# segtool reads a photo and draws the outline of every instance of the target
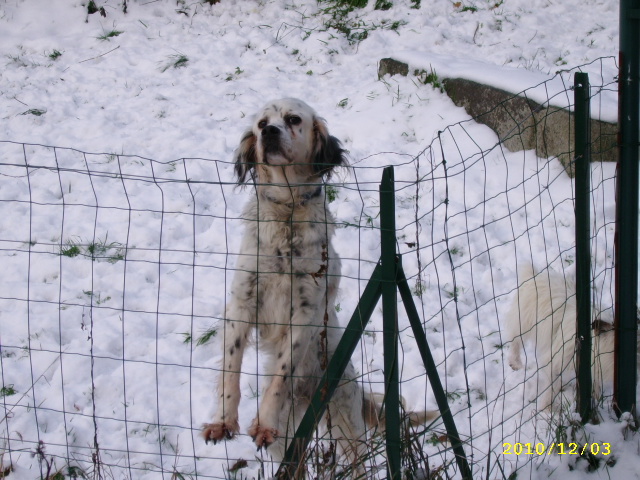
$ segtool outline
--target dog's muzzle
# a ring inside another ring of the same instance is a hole
[[[284,165],[290,163],[290,161],[287,157],[282,149],[281,138],[281,129],[273,125],[267,125],[262,129],[261,136],[261,140],[265,163],[271,165]]]
[[[280,151],[280,130],[278,127],[271,125],[266,125],[263,129],[261,133],[262,137],[262,143],[265,153],[272,153]]]

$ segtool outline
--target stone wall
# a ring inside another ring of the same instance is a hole
[[[574,147],[574,122],[573,113],[558,107],[540,105],[529,99],[490,86],[459,78],[440,79],[444,89],[455,105],[463,107],[477,122],[487,125],[494,130],[505,147],[510,151],[515,151],[535,149],[538,156],[544,158],[555,156],[561,161],[569,174],[573,176],[572,158]],[[616,161],[618,156],[617,141],[617,124],[592,119],[592,161]],[[399,74],[406,76],[409,71],[408,65],[391,59],[382,59],[379,68],[379,76]]]

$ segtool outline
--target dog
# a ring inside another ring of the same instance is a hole
[[[566,397],[563,392],[576,379],[576,365],[575,361],[576,347],[576,289],[573,275],[565,276],[550,269],[546,272],[536,273],[531,265],[526,265],[519,274],[519,287],[514,296],[507,316],[506,331],[507,340],[511,343],[508,360],[512,369],[519,370],[523,367],[522,356],[523,351],[528,368],[539,369],[537,389],[531,389],[530,399],[538,399],[540,409],[554,408],[562,404]],[[594,398],[601,398],[604,384],[613,381],[614,349],[614,335],[612,323],[597,319],[592,322],[593,335],[591,363]]]
[[[240,186],[250,181],[255,185],[255,196],[246,205],[243,215],[245,230],[232,287],[230,301],[224,316],[223,355],[218,381],[217,405],[212,423],[204,425],[202,433],[206,441],[216,442],[232,438],[239,433],[238,408],[240,400],[240,376],[243,353],[254,329],[258,331],[257,340],[260,358],[266,359],[266,386],[262,392],[257,414],[247,431],[259,449],[268,447],[273,459],[283,459],[287,439],[291,439],[310,402],[328,361],[334,353],[340,337],[335,302],[340,279],[341,262],[332,245],[335,221],[327,208],[323,183],[338,168],[347,164],[346,152],[339,141],[328,133],[326,123],[302,100],[287,98],[267,103],[254,118],[252,125],[243,135],[235,155],[235,170]],[[354,366],[350,362],[329,405],[330,419],[327,428],[343,453],[355,464],[363,457],[366,424],[374,426],[382,422],[381,395],[368,393],[357,383]],[[435,416],[434,412],[413,413],[408,416],[412,424],[421,423]]]

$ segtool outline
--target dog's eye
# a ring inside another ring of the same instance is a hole
[[[262,129],[267,125],[267,121],[265,120],[261,120],[258,124],[258,128],[261,129]]]
[[[293,115],[287,117],[286,120],[289,125],[297,125],[301,123],[301,118],[298,116]]]

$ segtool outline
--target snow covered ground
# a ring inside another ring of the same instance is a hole
[[[234,189],[231,156],[252,114],[268,99],[295,95],[315,107],[350,152],[352,167],[334,178],[336,197],[330,205],[340,223],[334,245],[344,261],[338,315],[345,324],[379,255],[377,187],[384,165],[396,165],[399,246],[426,332],[477,478],[504,478],[519,466],[518,478],[639,478],[638,438],[613,413],[605,399],[602,425],[568,429],[568,439],[611,444],[612,457],[601,456],[598,470],[587,475],[588,463],[573,456],[504,455],[503,442],[557,442],[560,419],[538,411],[528,402],[531,386],[504,361],[502,327],[521,261],[571,272],[574,245],[572,183],[556,160],[536,158],[535,153],[502,151],[492,130],[475,123],[441,91],[410,76],[377,78],[377,62],[384,57],[404,58],[423,70],[485,81],[515,93],[549,79],[558,71],[584,65],[593,82],[611,83],[616,76],[618,5],[604,0],[411,1],[397,0],[389,10],[374,10],[373,4],[342,16],[328,4],[307,0],[285,1],[225,0],[213,6],[195,1],[129,0],[124,14],[121,0],[94,2],[106,12],[88,15],[86,2],[62,0],[44,2],[4,0],[0,3],[0,254],[0,322],[3,419],[0,423],[0,454],[3,468],[14,467],[9,478],[40,478],[69,466],[108,478],[258,478],[263,460],[266,477],[272,472],[268,453],[257,452],[249,437],[213,446],[204,444],[197,432],[211,416],[218,338],[199,346],[194,340],[216,326],[223,312],[241,232],[238,216],[251,191]],[[610,316],[614,165],[593,165],[594,272],[600,305]],[[401,315],[403,393],[413,409],[436,407],[405,317]],[[373,390],[382,391],[381,314],[378,310],[353,361]],[[261,386],[258,357],[254,349],[243,364],[242,432],[254,416]],[[424,444],[432,468],[449,465],[453,457],[438,440]],[[593,107],[595,116],[615,120],[615,94],[603,93]],[[249,463],[235,474],[228,471],[241,458]]]

